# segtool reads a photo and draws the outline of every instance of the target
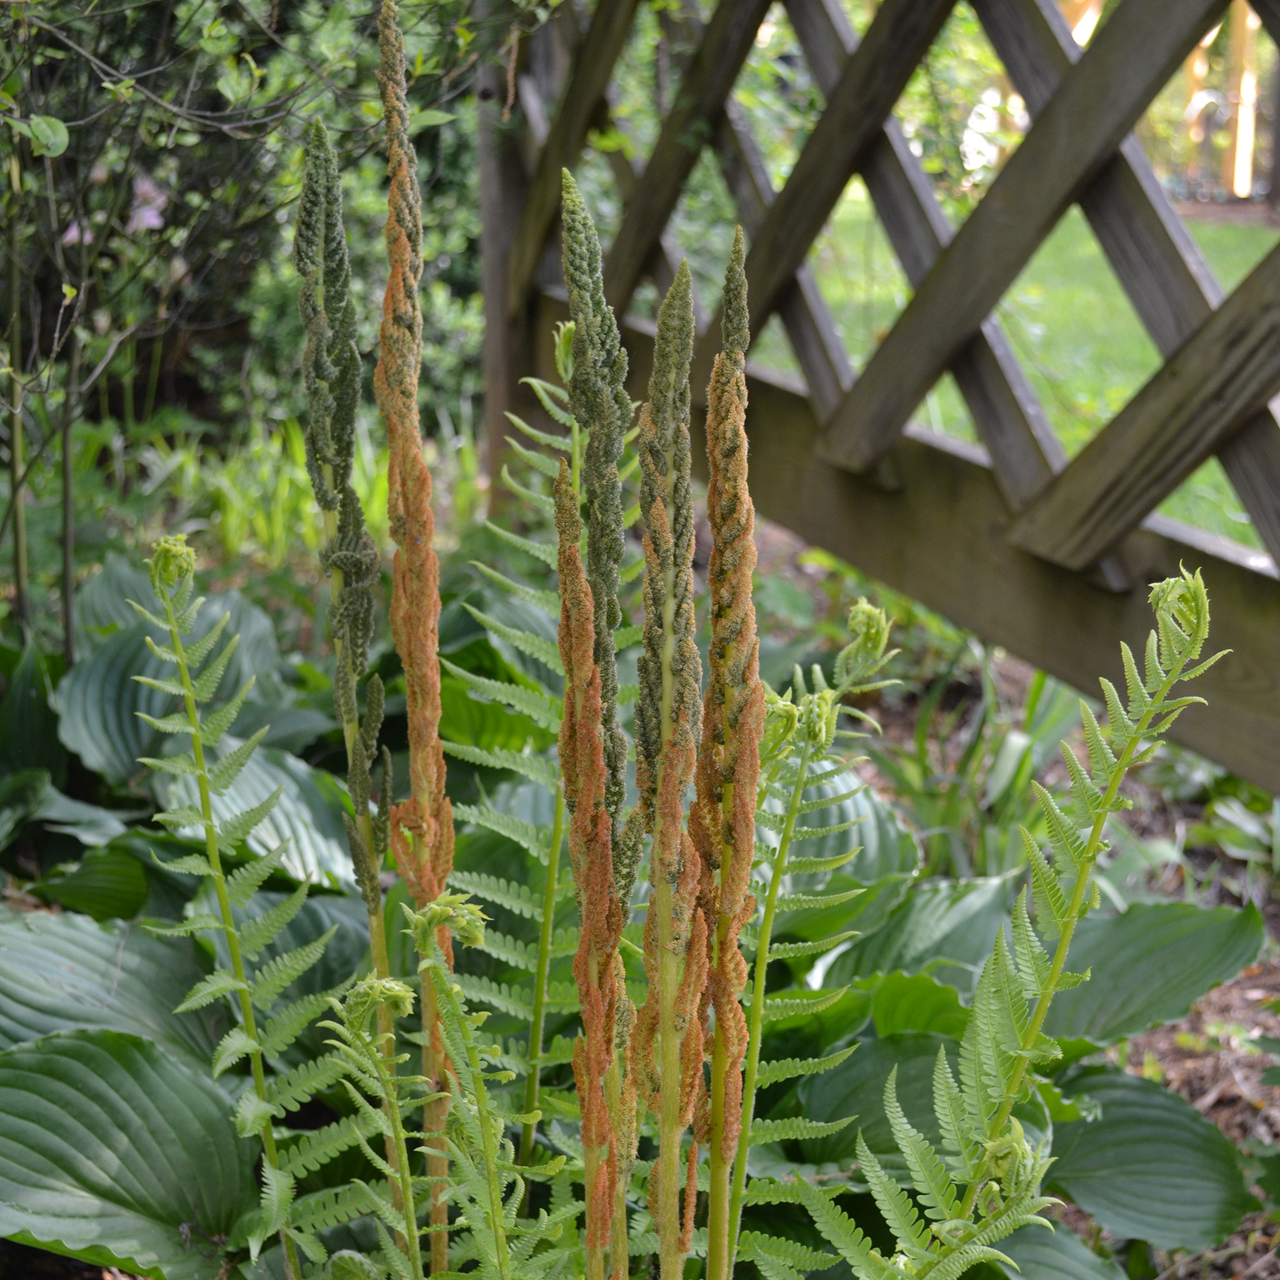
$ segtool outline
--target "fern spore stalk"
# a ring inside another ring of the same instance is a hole
[[[605,302],[599,240],[578,188],[568,170],[562,172],[563,268],[573,326],[569,409],[575,423],[587,436],[582,469],[582,488],[587,507],[587,577],[592,591],[595,635],[594,658],[600,673],[604,748],[608,779],[606,798],[615,844],[620,835],[620,815],[625,799],[626,743],[619,720],[617,667],[613,634],[623,619],[618,597],[620,568],[624,550],[624,516],[618,467],[632,411],[625,385],[628,363],[613,312]]]
[[[700,661],[694,640],[693,521],[689,427],[689,370],[694,334],[691,274],[683,262],[660,309],[650,394],[640,418],[641,500],[645,551],[643,652],[639,660],[640,693],[636,711],[637,809],[652,837],[649,907],[644,935],[649,991],[637,1023],[638,1090],[658,1116],[659,1150],[650,1178],[650,1208],[659,1238],[663,1280],[679,1280],[691,1237],[696,1186],[696,1142],[689,1147],[683,1225],[680,1198],[682,1136],[692,1120],[703,1082],[703,1035],[699,1015],[707,962],[707,921],[697,902],[701,867],[684,823],[683,798],[694,774],[701,716]]]
[[[758,675],[758,647],[752,591],[756,558],[753,505],[747,486],[745,349],[749,343],[743,234],[738,227],[724,283],[723,351],[716,357],[709,388],[706,427],[709,470],[707,509],[713,543],[708,572],[712,632],[697,773],[697,794],[690,821],[691,835],[702,859],[705,905],[715,924],[707,979],[709,1003],[715,1019],[710,1078],[708,1237],[707,1280],[728,1280],[733,1264],[731,1228],[731,1179],[742,1125],[742,1064],[749,1032],[739,999],[748,976],[738,939],[743,925],[754,915],[756,903],[748,888],[755,851],[755,816],[760,737],[764,721],[764,691]]]
[[[422,270],[422,218],[416,154],[410,139],[404,47],[395,0],[383,0],[377,17],[381,60],[378,74],[387,138],[390,187],[385,235],[389,269],[380,334],[380,354],[374,388],[387,426],[389,453],[389,505],[393,535],[398,545],[393,565],[392,633],[405,673],[410,749],[410,797],[391,814],[391,838],[397,864],[419,906],[439,896],[452,869],[454,836],[451,804],[445,792],[445,759],[440,741],[439,568],[433,545],[432,480],[422,452],[417,398],[422,354],[422,322],[418,291]],[[437,1098],[428,1108],[427,1129],[443,1130],[448,1097],[443,1085],[447,1062],[438,1025],[435,986],[422,982],[423,1070]],[[433,1182],[431,1273],[447,1270],[447,1206],[441,1198],[448,1162],[434,1154],[428,1163]],[[452,946],[446,930],[439,941],[446,958]]]
[[[205,856],[213,883],[226,939],[244,1032],[250,1046],[248,1052],[255,1094],[263,1117],[258,1129],[263,1146],[265,1188],[276,1183],[287,1184],[291,1198],[292,1179],[280,1169],[252,994],[219,851],[219,829],[212,811],[210,770],[205,752],[206,736],[216,739],[229,727],[250,689],[247,684],[215,719],[213,724],[201,724],[199,701],[182,635],[191,628],[204,600],[193,599],[195,556],[182,535],[160,540],[148,562],[153,593],[161,603],[170,646],[168,654],[147,640],[154,653],[177,666],[199,797],[199,816],[205,839]],[[300,1280],[301,1274],[296,1247],[281,1223],[278,1227],[290,1280]],[[238,637],[231,639],[210,668],[216,679],[200,681],[215,687],[199,690],[205,699],[213,695]],[[195,661],[205,657],[216,643],[229,615],[224,613],[223,618],[194,649]],[[240,751],[246,761],[257,741],[252,738]],[[134,608],[148,621],[159,622],[135,604]],[[174,728],[164,724],[164,731],[173,732]]]
[[[619,1011],[618,948],[624,917],[614,881],[611,816],[606,805],[607,774],[602,737],[601,677],[594,659],[594,603],[579,552],[581,521],[568,463],[562,459],[555,489],[561,610],[559,646],[566,679],[559,743],[565,801],[571,813],[569,848],[580,915],[579,947],[573,963],[584,1031],[575,1043],[573,1066],[580,1110],[585,1169],[587,1280],[603,1280],[617,1189],[618,1154],[608,1097],[608,1077],[616,1063],[615,1030]]]

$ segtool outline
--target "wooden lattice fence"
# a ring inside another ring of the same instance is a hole
[[[609,154],[623,215],[605,260],[606,294],[622,315],[644,276],[664,290],[679,258],[666,228],[703,148],[713,150],[749,240],[748,273],[753,334],[776,312],[787,332],[805,383],[750,367],[751,486],[760,512],[1057,676],[1086,689],[1114,670],[1117,639],[1140,640],[1149,625],[1144,585],[1185,565],[1202,567],[1214,601],[1215,642],[1234,651],[1202,684],[1211,705],[1179,722],[1181,741],[1258,783],[1280,792],[1280,430],[1268,401],[1280,391],[1280,246],[1227,298],[1171,205],[1132,129],[1156,94],[1227,7],[1227,0],[1123,0],[1082,52],[1052,0],[970,0],[1033,123],[971,216],[954,230],[891,111],[952,9],[952,0],[883,0],[860,41],[837,0],[786,0],[786,10],[826,105],[782,188],[776,191],[733,89],[770,0],[721,0],[704,26],[690,2],[679,17],[696,42],[650,156],[642,163]],[[590,130],[609,125],[610,77],[633,24],[638,0],[602,0],[585,16],[567,0],[521,56],[516,110],[504,124],[505,71],[486,67],[481,84],[487,428],[495,460],[508,430],[503,411],[534,412],[517,381],[525,373],[552,377],[551,329],[566,313],[555,244],[561,167],[578,161]],[[994,313],[998,302],[1071,204],[1077,202],[1165,364],[1075,458],[1068,460]],[[806,258],[853,175],[860,175],[915,295],[857,377]],[[1269,556],[1151,513],[1199,464],[1217,454]],[[948,369],[962,393],[983,444],[972,447],[913,425],[909,416]],[[651,351],[651,326],[627,320],[633,395],[642,395]],[[694,385],[705,388],[720,324],[702,313]],[[1280,0],[1253,0],[1265,29],[1280,40]]]

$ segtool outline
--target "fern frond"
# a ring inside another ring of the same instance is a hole
[[[519,845],[539,861],[546,863],[549,833],[536,825],[513,815],[496,810],[486,804],[474,805],[459,803],[453,805],[453,813],[456,819],[477,825],[504,836]]]
[[[196,703],[205,703],[213,698],[222,680],[231,656],[238,647],[239,635],[231,637],[215,659],[199,675],[194,682],[194,695]]]
[[[560,676],[564,674],[558,647],[551,641],[527,631],[504,624],[465,602],[464,606],[474,619],[487,629],[520,651],[542,663]]]
[[[447,754],[474,764],[496,769],[516,772],[554,792],[557,781],[555,766],[545,758],[527,751],[521,752],[503,748],[481,748],[465,744],[442,741],[441,745]]]
[[[380,1111],[342,1118],[318,1130],[306,1131],[295,1144],[280,1151],[281,1168],[297,1176],[316,1171],[338,1155],[379,1131],[380,1126],[374,1117],[381,1118]]]
[[[799,1015],[813,1015],[823,1011],[838,1002],[848,990],[847,986],[835,990],[771,997],[764,1002],[763,1019],[765,1024],[782,1019]]]
[[[255,682],[255,677],[251,677],[233,697],[216,710],[201,718],[201,731],[206,746],[216,747],[225,733],[232,727]]]
[[[252,960],[263,950],[272,943],[279,934],[297,915],[306,900],[309,886],[304,882],[286,899],[261,915],[246,920],[238,930],[242,953]]]
[[[801,1178],[796,1181],[799,1197],[820,1233],[836,1250],[849,1266],[858,1280],[899,1280],[898,1270],[874,1248],[869,1240],[846,1213],[807,1180]]]
[[[252,859],[226,879],[228,896],[233,906],[246,907],[253,896],[281,865],[289,846],[287,837],[282,843],[265,855]]]
[[[557,569],[557,547],[553,544],[538,543],[507,530],[487,519],[484,526],[503,540],[546,564],[552,570]]]
[[[931,1144],[907,1119],[899,1102],[896,1089],[897,1067],[895,1063],[886,1083],[884,1094],[884,1106],[895,1142],[906,1161],[913,1183],[928,1216],[937,1221],[953,1220],[959,1216],[959,1204],[951,1180],[941,1159]]]
[[[796,911],[826,908],[842,904],[863,894],[867,890],[860,888],[828,893],[806,894],[801,893],[779,895],[776,908],[779,914]]]
[[[458,871],[454,870],[449,877],[449,883],[458,889],[540,923],[543,917],[542,907],[527,885],[519,885],[485,873]]]
[[[221,847],[229,850],[242,841],[263,821],[274,808],[283,792],[282,783],[267,798],[257,805],[219,823],[218,828],[218,838]]]
[[[867,1146],[861,1131],[857,1139],[856,1149],[860,1168],[875,1202],[896,1240],[899,1248],[913,1258],[919,1258],[929,1246],[929,1233],[906,1192],[887,1174]]]
[[[814,1121],[804,1117],[793,1117],[781,1119],[755,1119],[752,1124],[748,1145],[755,1146],[789,1140],[798,1140],[830,1136],[848,1126],[856,1117],[850,1116],[839,1120],[827,1122]]]
[[[274,958],[256,971],[249,989],[251,998],[256,1007],[266,1009],[290,985],[319,961],[339,927],[335,924],[321,936],[302,946]]]
[[[218,969],[195,985],[173,1012],[180,1013],[188,1012],[202,1008],[227,995],[246,988],[246,983],[236,978],[232,970]]]
[[[232,785],[258,746],[269,730],[269,726],[264,726],[252,735],[232,751],[220,758],[208,771],[210,790],[215,794],[222,794]]]
[[[769,949],[769,960],[807,957],[823,954],[851,939],[860,936],[858,931],[846,931],[818,941],[804,942],[771,943]],[[754,943],[749,944],[744,940],[743,951],[756,949]]]
[[[272,1079],[267,1083],[267,1100],[273,1106],[279,1108],[280,1114],[295,1110],[343,1077],[347,1069],[345,1061],[336,1054],[327,1054],[319,1058],[306,1061],[286,1074]]]
[[[834,1068],[847,1059],[858,1046],[853,1045],[832,1054],[817,1058],[809,1059],[791,1058],[759,1063],[757,1075],[757,1086],[761,1088],[784,1080],[823,1073]]]
[[[540,588],[536,588],[513,580],[490,566],[478,561],[470,561],[471,565],[491,581],[509,593],[539,608],[553,617],[559,612],[559,598],[555,592]]]
[[[441,667],[489,700],[501,703],[527,716],[540,726],[554,732],[558,731],[560,722],[560,702],[543,692],[508,682],[494,680],[474,674],[440,657]]]
[[[279,1056],[294,1043],[303,1030],[322,1014],[330,1010],[331,1002],[336,992],[325,992],[302,997],[271,1017],[259,1033],[264,1055],[269,1058]]]

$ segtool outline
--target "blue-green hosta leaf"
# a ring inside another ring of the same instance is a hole
[[[0,921],[0,1050],[58,1031],[76,1028],[100,1028],[136,1033],[195,1063],[203,1072],[216,1042],[216,1009],[180,1015],[173,1011],[203,974],[194,945],[187,939],[158,939],[140,927],[118,924],[98,925],[83,915],[30,913]]]
[[[927,970],[965,994],[972,990],[978,970],[990,953],[996,934],[1008,919],[1009,879],[1002,877],[960,881],[938,881],[917,885],[876,933],[859,940],[834,961],[824,980],[834,986],[858,977],[899,969],[909,974]]]
[[[1115,1262],[1094,1252],[1072,1231],[1059,1224],[1054,1231],[1032,1225],[1020,1228],[1000,1244],[1000,1251],[1010,1259],[1016,1268],[1006,1266],[1002,1268],[1009,1280],[1123,1280],[1125,1274]]]
[[[0,768],[7,773],[39,768],[47,771],[54,786],[66,785],[67,753],[58,736],[58,717],[51,704],[52,688],[51,665],[32,637],[28,641],[16,666],[10,676],[8,689],[0,703]]]
[[[877,1035],[884,1036],[903,1031],[926,1031],[961,1037],[968,1022],[968,1011],[961,1005],[955,988],[938,982],[926,974],[909,975],[896,971],[874,981],[872,1016]]]
[[[933,1109],[933,1076],[939,1048],[944,1048],[954,1071],[958,1046],[954,1038],[933,1033],[910,1031],[864,1040],[856,1053],[830,1071],[803,1079],[798,1088],[801,1111],[807,1117],[824,1122],[855,1115],[869,1149],[892,1176],[906,1182],[907,1168],[897,1146],[883,1103],[884,1091],[892,1069],[897,1068],[897,1097],[907,1120],[937,1149],[942,1137]],[[834,1162],[846,1166],[855,1158],[855,1133],[847,1131],[801,1143],[804,1160],[815,1163]]]
[[[1135,904],[1119,916],[1090,915],[1076,927],[1066,966],[1073,971],[1091,970],[1091,979],[1081,987],[1056,995],[1044,1026],[1048,1035],[1087,1039],[1102,1045],[1137,1034],[1158,1023],[1178,1020],[1208,989],[1231,978],[1254,961],[1265,939],[1262,918],[1251,904],[1242,910],[1227,908],[1203,909],[1190,903]]]
[[[92,916],[95,920],[130,919],[138,914],[147,900],[149,889],[147,876],[138,860],[126,851],[110,847],[89,849],[78,863],[69,864],[65,871],[58,870],[28,886],[28,892],[45,901],[58,903],[67,909]]]
[[[1246,1188],[1235,1149],[1221,1131],[1178,1096],[1153,1083],[1118,1071],[1083,1071],[1062,1088],[1066,1096],[1085,1092],[1101,1106],[1101,1118],[1057,1126],[1053,1149],[1055,1160],[1048,1176],[1048,1189],[1066,1194],[1116,1236],[1143,1239],[1156,1248],[1198,1250],[1216,1245],[1238,1227],[1243,1214],[1259,1207]]]
[[[276,805],[244,840],[250,851],[263,856],[287,841],[289,846],[282,863],[285,870],[297,877],[341,887],[354,882],[347,838],[341,815],[348,802],[344,785],[326,771],[314,769],[298,758],[273,749],[258,748],[226,792],[212,797],[212,810],[220,825],[230,823],[241,813],[264,803],[278,787],[283,789]],[[168,783],[167,807],[198,804],[198,789],[194,779],[183,777]],[[228,752],[240,745],[233,737],[224,738],[218,753]],[[199,831],[184,829],[184,834],[199,835]]]
[[[0,1053],[0,1236],[50,1248],[98,1266],[117,1266],[130,1272],[164,1276],[166,1280],[207,1280],[219,1267],[214,1240],[227,1237],[238,1218],[256,1204],[255,1146],[238,1138],[223,1093],[201,1070],[136,1037],[103,1030],[60,1034]],[[203,1250],[190,1247],[193,1236],[205,1243]]]
[[[75,594],[75,609],[76,653],[87,655],[99,647],[117,632],[134,626],[139,621],[130,601],[162,618],[164,609],[152,592],[148,572],[116,551],[108,551],[102,568],[79,587]]]

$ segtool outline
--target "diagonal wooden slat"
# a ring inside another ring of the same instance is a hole
[[[1047,104],[972,216],[966,221],[847,396],[822,443],[823,456],[840,465],[862,470],[890,447],[915,406],[993,308],[1069,204],[1099,172],[1148,103],[1225,5],[1226,0],[1123,0]]]
[[[759,332],[802,262],[869,147],[874,143],[900,94],[948,15],[954,0],[884,0],[854,53],[847,58],[839,78],[827,96],[827,105],[750,247],[746,265],[752,334]]]
[[[506,298],[508,312],[513,315],[528,296],[548,234],[557,217],[560,201],[562,168],[573,166],[581,153],[593,116],[605,93],[611,75],[632,26],[638,0],[598,0],[588,29],[580,41],[530,182],[512,252]]]
[[[1172,207],[1137,138],[1131,133],[1080,200],[1081,207],[1136,311],[1163,357],[1169,357],[1223,299],[1222,289],[1199,248]],[[1054,0],[974,0],[974,8],[1014,85],[1035,117],[1052,95],[1081,52]],[[1264,410],[1224,446],[1219,456],[1266,548],[1280,562],[1280,431],[1271,412]],[[1280,0],[1272,0],[1273,16],[1280,20]]]
[[[1044,489],[1056,471],[1066,464],[1065,454],[996,319],[988,318],[979,334],[961,350],[951,368],[994,465],[1002,489],[1015,510],[1022,507]],[[917,287],[954,233],[938,204],[930,180],[908,146],[895,119],[891,116],[868,150],[860,170],[881,222],[912,285]],[[825,95],[833,92],[858,40],[837,0],[787,0],[787,11],[818,85]]]
[[[1274,249],[1220,308],[1184,343],[1108,426],[1092,440],[1013,527],[1009,536],[1017,545],[1069,568],[1084,568],[1132,529],[1236,429],[1280,390],[1280,247]]]
[[[659,240],[677,204],[684,184],[704,147],[711,139],[712,123],[722,108],[749,52],[770,0],[721,0],[686,71],[632,201],[625,207],[618,232],[604,260],[605,297],[617,312],[625,313],[655,243]]]

